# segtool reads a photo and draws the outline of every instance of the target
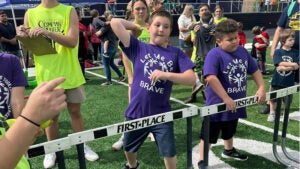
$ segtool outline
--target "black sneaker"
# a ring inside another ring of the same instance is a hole
[[[248,159],[248,156],[243,154],[240,154],[239,151],[238,153],[234,147],[232,150],[223,150],[222,155],[223,158],[229,158],[237,160],[244,161]]]
[[[202,160],[198,162],[198,168],[201,169],[205,169],[206,168],[203,160]]]
[[[271,105],[267,104],[258,112],[261,114],[269,114],[270,110],[270,106]]]
[[[123,76],[119,78],[118,82],[123,82],[127,79]]]
[[[124,164],[124,169],[135,169],[139,169],[139,164],[138,161],[136,167],[132,168],[130,168],[128,164],[126,164],[128,163]]]

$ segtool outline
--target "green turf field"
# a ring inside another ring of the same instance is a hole
[[[87,71],[87,76],[92,80],[84,84],[87,98],[84,104],[82,104],[82,113],[84,118],[86,130],[105,126],[124,121],[124,112],[128,104],[127,97],[127,86],[115,82],[110,86],[100,86],[101,83],[105,82],[103,69]],[[108,137],[90,142],[87,144],[100,155],[100,159],[95,162],[86,162],[88,169],[114,169],[121,168],[126,160],[123,151],[113,151],[110,146],[119,139],[119,135]],[[159,156],[155,143],[148,139],[141,148],[138,153],[138,158],[141,168],[146,169],[164,169],[163,158]],[[264,158],[259,154],[244,152],[249,154],[249,159],[245,162],[241,162],[223,161],[235,168],[242,169],[282,169],[286,167]],[[182,169],[186,168],[186,119],[181,119],[174,122],[175,130],[175,134],[177,153],[177,168]],[[250,126],[244,123],[240,123],[238,127],[238,131],[235,137],[247,140],[254,140],[272,144],[273,134],[259,128]],[[262,106],[257,105],[248,107],[248,121],[258,125],[273,129],[274,124],[266,121],[268,115],[261,115],[258,112]],[[68,113],[65,110],[61,113],[59,123],[60,127],[59,138],[65,137],[72,132],[70,126]],[[76,151],[76,147],[73,147],[65,151],[65,161],[67,169],[74,169],[79,168]],[[191,87],[179,85],[174,85],[172,95],[172,97],[183,101],[189,97],[191,91]],[[199,141],[199,135],[201,124],[201,116],[195,116],[192,121],[193,123],[192,135],[193,139],[193,146],[197,145]],[[299,121],[294,121],[290,120],[288,128],[288,134],[295,136],[299,139]],[[43,168],[42,162],[44,157],[42,156],[36,158],[30,159],[31,164],[33,169],[38,169]],[[299,151],[299,142],[293,140],[287,139],[286,143],[288,148]],[[294,97],[291,107],[291,112],[299,110],[299,92]],[[256,88],[252,79],[249,76],[248,92],[248,96],[254,95]],[[264,78],[266,86],[266,91],[268,91],[269,80],[272,75],[273,66],[268,66],[268,70],[272,73],[269,75],[265,75]],[[173,110],[184,108],[187,106],[171,101]],[[196,106],[204,106],[204,101],[200,93],[198,95]],[[216,146],[211,149],[219,156],[223,146]],[[35,143],[40,143],[46,141],[45,136],[41,136]],[[30,94],[31,89],[27,89],[25,93]],[[113,78],[117,79],[117,75],[113,74]],[[267,63],[271,63],[269,59]],[[95,77],[95,74],[100,75]]]

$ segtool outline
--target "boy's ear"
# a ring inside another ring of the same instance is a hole
[[[150,24],[148,23],[146,23],[146,27],[148,32],[149,32]]]
[[[216,43],[220,46],[221,40],[220,39],[216,39]]]

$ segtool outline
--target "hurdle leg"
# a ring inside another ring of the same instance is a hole
[[[76,145],[78,157],[79,164],[79,168],[82,169],[86,169],[86,165],[84,153],[84,143],[80,144],[78,144]]]
[[[204,120],[203,118],[204,122],[203,124],[204,126],[204,140],[203,138],[204,144],[204,165],[207,166],[208,166],[209,162],[209,127],[210,123],[209,119],[210,120],[209,116],[204,116]]]
[[[66,169],[64,160],[64,156],[63,151],[60,151],[56,152],[58,167],[60,169]]]
[[[292,156],[287,152],[285,142],[286,144],[286,138],[287,128],[289,120],[288,121],[289,117],[290,106],[292,99],[292,95],[289,95],[285,97],[285,109],[283,123],[282,136],[282,140],[281,147],[285,156],[289,159],[297,163],[299,163],[299,159],[296,158]]]
[[[192,117],[188,117],[186,118],[187,124],[187,169],[192,169]]]

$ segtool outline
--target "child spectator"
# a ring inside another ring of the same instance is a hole
[[[105,57],[109,57],[107,53],[109,44],[109,40],[108,39],[106,35],[105,37],[105,33],[101,38],[102,39],[104,51],[103,56]],[[106,21],[106,25],[104,26],[109,26],[110,22],[113,17],[112,12],[110,11],[106,11],[105,10],[104,15]]]
[[[256,56],[258,63],[259,69],[261,70],[262,74],[267,74],[265,66],[266,58],[266,52],[268,44],[268,39],[263,36],[262,37],[261,27],[259,26],[254,26],[252,29],[252,33],[254,36],[254,44],[256,51]]]
[[[238,26],[238,31],[239,45],[244,47],[246,43],[246,35],[243,30],[243,23],[239,22],[237,22]]]
[[[205,58],[204,69],[204,77],[207,85],[206,90],[206,104],[207,106],[225,102],[227,111],[221,113],[210,115],[209,134],[209,143],[214,144],[216,143],[220,133],[221,133],[221,137],[224,141],[224,149],[222,155],[225,158],[230,158],[238,160],[247,160],[247,156],[239,153],[233,146],[233,137],[236,132],[239,118],[246,118],[247,116],[245,107],[238,109],[234,100],[246,97],[247,85],[247,74],[251,74],[253,77],[258,87],[256,94],[257,95],[259,104],[263,103],[265,99],[265,91],[264,82],[261,73],[258,69],[257,65],[246,49],[238,45],[238,29],[236,21],[229,19],[219,23],[216,27],[215,33],[215,37],[218,47],[211,49]],[[205,169],[204,156],[204,133],[205,123],[202,123],[200,147],[200,160],[197,165],[201,169]]]
[[[273,60],[274,58],[274,65],[275,67],[273,76],[271,82],[271,91],[277,90],[288,87],[293,86],[295,81],[295,70],[299,70],[299,51],[291,47],[294,45],[295,41],[295,31],[291,29],[285,29],[280,33],[279,38],[280,43],[281,42],[282,46],[280,49],[276,49],[274,55]],[[268,117],[267,121],[272,122],[274,122],[275,116],[276,103],[276,99],[270,101],[270,113]],[[288,95],[289,99],[288,98],[289,101],[285,103],[287,105],[292,103],[290,103],[291,101],[292,95]]]
[[[126,30],[131,30],[134,32],[138,32],[142,31],[133,23],[119,18],[113,18],[111,22],[111,27],[121,42],[120,46],[128,58],[132,61],[134,70],[131,94],[131,99],[128,107],[125,113],[126,120],[132,120],[166,112],[172,110],[169,101],[173,83],[177,83],[185,85],[193,85],[195,82],[195,76],[192,69],[194,65],[190,59],[181,49],[174,47],[168,45],[169,40],[172,28],[172,17],[170,13],[166,11],[159,11],[153,13],[150,17],[148,30],[150,34],[150,40],[149,44],[140,41],[132,35]],[[173,122],[168,122],[162,124],[124,133],[124,143],[123,148],[128,162],[124,168],[139,168],[139,164],[137,160],[137,152],[140,147],[148,136],[149,132],[153,133],[160,153],[164,158],[166,168],[176,168],[176,152],[174,136]]]

